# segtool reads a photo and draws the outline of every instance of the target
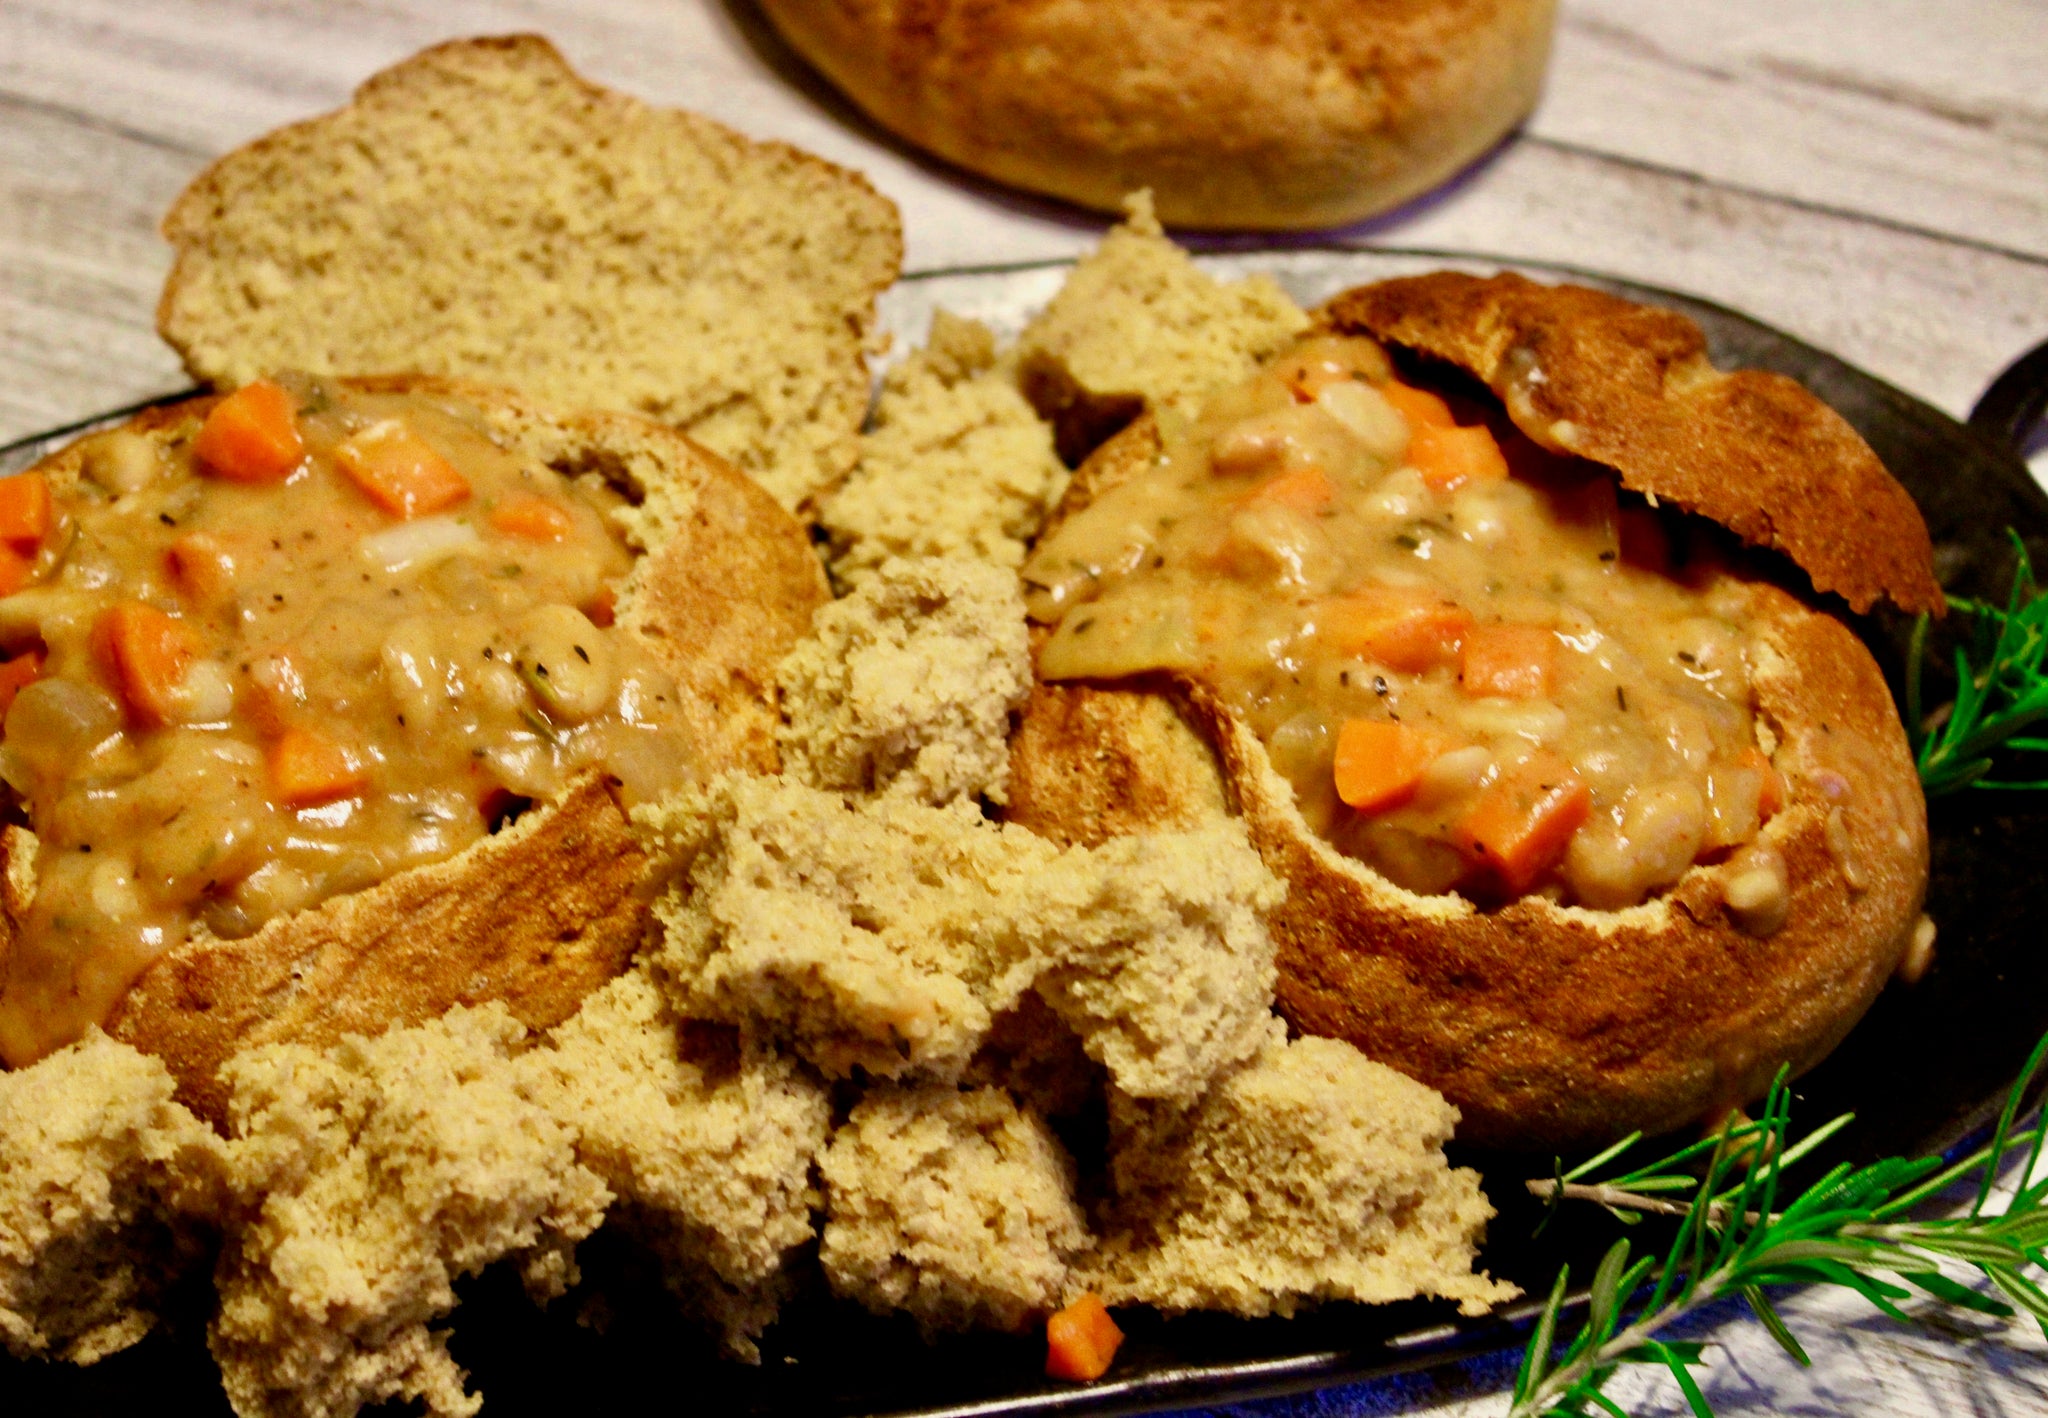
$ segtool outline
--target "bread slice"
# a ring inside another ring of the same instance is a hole
[[[863,177],[780,143],[758,143],[696,114],[653,107],[586,82],[541,37],[526,35],[453,41],[427,50],[368,80],[345,109],[282,129],[220,159],[191,183],[162,222],[176,255],[158,310],[159,329],[199,379],[234,386],[269,370],[430,372],[511,384],[560,407],[633,410],[675,425],[741,466],[791,509],[840,482],[853,465],[868,389],[863,358],[878,292],[895,279],[903,256],[899,214]]]
[[[1863,1013],[1896,965],[1917,923],[1929,868],[1925,805],[1903,731],[1879,668],[1849,628],[1772,583],[1742,584],[1758,651],[1752,669],[1760,739],[1788,784],[1789,802],[1761,834],[1785,859],[1793,893],[1786,925],[1767,936],[1750,934],[1726,903],[1730,865],[1695,865],[1667,894],[1626,910],[1598,911],[1527,897],[1488,912],[1459,897],[1408,893],[1313,834],[1256,737],[1195,678],[1165,674],[1122,683],[1038,684],[1013,741],[1009,817],[1059,841],[1092,843],[1125,832],[1190,825],[1221,810],[1243,815],[1266,864],[1290,884],[1287,899],[1268,919],[1280,945],[1279,1007],[1300,1030],[1348,1039],[1370,1057],[1437,1087],[1461,1109],[1460,1138],[1486,1146],[1556,1150],[1675,1127],[1760,1095],[1781,1063],[1800,1071],[1819,1060]],[[1507,277],[1465,288],[1463,277],[1430,277],[1341,295],[1320,313],[1325,326],[1383,334],[1422,351],[1493,350],[1473,374],[1516,365],[1509,351],[1534,343],[1547,378],[1505,402],[1516,423],[1556,448],[1559,422],[1575,426],[1574,451],[1599,450],[1629,484],[1701,509],[1756,506],[1788,553],[1843,595],[1939,605],[1917,511],[1844,424],[1792,382],[1718,374],[1669,351],[1686,345],[1672,318],[1586,291],[1550,291]],[[1149,417],[1112,439],[1076,476],[1060,516],[1151,465],[1162,445]],[[1663,401],[1636,376],[1659,359],[1644,330],[1663,331],[1676,392]],[[1875,505],[1896,535],[1834,550],[1821,530],[1869,526]],[[1466,300],[1422,300],[1450,287]],[[1716,486],[1759,469],[1752,485]]]
[[[368,889],[278,918],[244,939],[219,939],[199,927],[146,971],[106,1025],[109,1033],[163,1059],[179,1082],[179,1098],[204,1118],[221,1120],[227,1095],[216,1068],[242,1047],[286,1040],[318,1045],[437,1017],[452,1005],[501,1000],[529,1027],[550,1027],[573,1013],[585,995],[625,967],[650,917],[641,888],[648,861],[602,777],[591,774],[455,857],[400,873]],[[387,376],[341,381],[364,391],[425,393],[468,403],[506,445],[566,472],[600,471],[630,494],[640,556],[619,599],[618,621],[677,679],[695,772],[706,778],[732,767],[771,773],[778,765],[775,669],[828,597],[822,571],[803,529],[752,481],[669,427],[624,414],[556,415],[508,391],[443,378]],[[8,887],[0,934],[3,950],[32,899],[34,835],[15,827],[0,844]],[[145,412],[127,427],[162,441],[189,434],[216,400],[202,398]],[[36,465],[60,494],[79,477],[86,449],[75,444]]]

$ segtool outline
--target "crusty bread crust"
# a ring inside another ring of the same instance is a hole
[[[1135,188],[1151,188],[1162,220],[1179,226],[1290,229],[1336,226],[1387,209],[1447,178],[1501,139],[1536,103],[1548,57],[1555,0],[1311,0],[1282,7],[1227,0],[1123,0],[1116,4],[1021,0],[763,0],[762,8],[792,46],[881,125],[942,157],[1000,181],[1111,212]]]
[[[1190,824],[1222,809],[1242,814],[1268,867],[1289,884],[1288,898],[1268,919],[1279,943],[1278,1006],[1299,1030],[1347,1039],[1367,1055],[1439,1089],[1461,1109],[1460,1138],[1485,1146],[1559,1150],[1682,1125],[1760,1095],[1781,1063],[1802,1071],[1823,1057],[1866,1009],[1897,964],[1917,920],[1929,870],[1925,804],[1890,694],[1870,653],[1846,627],[1766,582],[1745,584],[1758,649],[1751,667],[1761,734],[1787,784],[1789,803],[1761,833],[1784,856],[1793,891],[1787,924],[1765,937],[1745,933],[1722,902],[1727,865],[1694,866],[1667,895],[1621,912],[1561,907],[1535,896],[1486,912],[1459,897],[1410,894],[1313,834],[1256,737],[1197,680],[1178,674],[1123,684],[1037,684],[1014,739],[1008,817],[1060,842],[1094,843],[1121,833]],[[1063,515],[1150,465],[1161,446],[1149,416],[1106,444],[1078,474]]]
[[[1439,272],[1361,287],[1332,298],[1317,314],[1326,328],[1366,334],[1450,363],[1480,379],[1500,397],[1515,424],[1542,446],[1594,460],[1615,470],[1625,487],[1668,501],[1730,529],[1748,544],[1779,550],[1807,572],[1817,590],[1839,594],[1860,614],[1883,598],[1908,612],[1939,611],[1945,602],[1932,573],[1930,536],[1911,498],[1842,417],[1787,376],[1756,370],[1717,372],[1708,361],[1702,330],[1687,317],[1582,287],[1542,285],[1508,272],[1488,278]]]
[[[316,1045],[437,1017],[450,1007],[501,999],[524,1024],[543,1029],[571,1015],[586,994],[625,968],[650,919],[642,888],[647,860],[604,780],[592,774],[461,854],[271,922],[247,938],[224,941],[200,930],[147,970],[108,1022],[108,1033],[166,1060],[187,1106],[218,1123],[227,1095],[215,1071],[232,1053],[254,1044],[290,1040]],[[770,773],[778,767],[774,670],[828,597],[821,567],[801,527],[748,478],[672,429],[624,414],[555,416],[506,391],[444,378],[390,376],[342,381],[366,390],[417,392],[460,399],[483,411],[501,437],[571,469],[598,467],[631,479],[646,509],[659,506],[618,618],[678,681],[695,769],[705,778],[730,767]],[[1,951],[31,899],[22,873],[34,839],[17,829],[0,838],[0,869],[8,884]],[[203,398],[146,412],[127,427],[165,437],[195,426],[215,400]],[[76,444],[37,465],[60,490],[77,477],[84,451]]]

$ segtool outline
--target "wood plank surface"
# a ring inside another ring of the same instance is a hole
[[[2026,0],[1565,0],[1549,91],[1523,132],[1444,191],[1341,235],[1353,241],[1560,261],[1700,294],[1774,323],[1960,415],[1993,374],[2048,333],[2048,2]],[[757,136],[784,138],[864,171],[903,207],[912,269],[1071,256],[1097,239],[1101,219],[963,178],[880,134],[789,55],[745,0],[329,0],[9,0],[0,6],[0,442],[182,385],[183,371],[153,332],[153,308],[168,257],[154,224],[180,188],[214,156],[279,124],[337,107],[368,74],[441,37],[518,30],[545,32],[589,76],[657,102],[691,106]],[[1816,1363],[1802,1371],[1732,1306],[1703,1313],[1690,1334],[1710,1344],[1706,1389],[1723,1418],[1770,1414],[2016,1415],[2048,1412],[2048,1345],[2024,1325],[1913,1332],[1871,1317],[1859,1300],[1807,1292],[1785,1304]],[[1512,1366],[1500,1359],[1242,1410],[1278,1415],[1499,1414]],[[1686,1411],[1666,1379],[1631,1373],[1614,1392],[1644,1415]]]

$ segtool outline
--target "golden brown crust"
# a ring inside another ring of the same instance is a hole
[[[763,9],[791,45],[885,128],[975,172],[1102,210],[1113,210],[1135,188],[1151,187],[1163,221],[1191,226],[1285,229],[1338,225],[1384,210],[1438,183],[1498,141],[1532,108],[1540,91],[1554,20],[1554,0],[1380,0],[1371,6],[1328,0],[1279,7],[1220,0],[1143,0],[1079,5],[1050,0],[763,0]]]
[[[1791,799],[1762,835],[1784,855],[1794,894],[1787,925],[1764,937],[1745,933],[1721,901],[1727,865],[1695,866],[1668,895],[1625,912],[1588,911],[1529,897],[1487,913],[1454,896],[1420,896],[1401,890],[1313,835],[1255,737],[1199,683],[1180,675],[1141,685],[1036,685],[1013,743],[1011,819],[1062,842],[1095,843],[1118,833],[1192,822],[1223,807],[1242,814],[1267,865],[1290,885],[1287,900],[1268,918],[1280,945],[1278,1004],[1298,1029],[1347,1039],[1369,1056],[1442,1090],[1464,1113],[1459,1136],[1482,1145],[1553,1150],[1597,1143],[1633,1129],[1660,1132],[1761,1094],[1781,1062],[1800,1071],[1818,1061],[1862,1014],[1897,963],[1919,913],[1929,862],[1924,801],[1887,686],[1870,654],[1847,628],[1767,583],[1748,583],[1758,716]],[[1148,464],[1160,445],[1149,418],[1103,449],[1077,476],[1076,504]]]
[[[1441,271],[1357,288],[1331,299],[1320,313],[1324,325],[1366,334],[1453,364],[1482,380],[1501,398],[1512,420],[1537,443],[1612,467],[1624,486],[1672,502],[1736,532],[1747,544],[1776,548],[1807,572],[1817,590],[1839,594],[1860,614],[1882,597],[1908,612],[1939,611],[1945,603],[1932,573],[1930,536],[1913,501],[1845,420],[1790,377],[1754,370],[1721,373],[1710,366],[1701,329],[1687,317],[1582,287],[1541,285],[1509,272],[1487,278]]]
[[[549,1027],[573,1013],[585,995],[623,968],[642,939],[649,911],[640,889],[646,860],[605,782],[592,776],[456,857],[400,874],[364,891],[273,921],[246,939],[227,941],[202,934],[173,949],[148,970],[108,1022],[108,1033],[165,1059],[193,1111],[218,1122],[226,1099],[214,1070],[239,1048],[287,1039],[318,1045],[437,1017],[452,1005],[501,1000],[529,1027]],[[540,437],[550,453],[658,475],[671,519],[638,568],[619,620],[677,677],[697,769],[706,776],[728,768],[775,771],[774,668],[828,597],[821,568],[802,530],[767,494],[723,461],[667,427],[618,413],[554,417],[506,391],[447,378],[390,376],[342,381],[360,389],[411,391],[463,399],[495,418],[506,437]],[[207,398],[149,411],[127,425],[136,431],[169,433],[193,426],[215,400]],[[76,476],[81,451],[74,445],[38,465],[60,487]],[[32,840],[15,831],[0,841],[9,885]],[[28,903],[13,889],[6,898],[5,937]]]

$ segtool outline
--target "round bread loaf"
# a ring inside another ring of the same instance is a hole
[[[761,6],[791,45],[877,122],[908,141],[984,176],[1102,210],[1115,210],[1128,192],[1150,187],[1161,220],[1177,226],[1280,230],[1336,226],[1385,210],[1441,182],[1491,147],[1533,108],[1540,91],[1553,29],[1555,0],[1317,0],[1281,7],[1197,0],[764,0]]]
[[[243,1047],[287,1039],[317,1045],[438,1017],[452,1006],[502,1000],[530,1027],[547,1028],[574,1013],[585,995],[625,968],[650,920],[642,878],[649,864],[604,776],[587,770],[559,794],[453,857],[401,872],[368,888],[277,918],[242,939],[220,939],[198,926],[145,971],[105,1025],[110,1034],[164,1059],[192,1110],[218,1122],[226,1105],[216,1068]],[[775,668],[828,597],[822,570],[802,528],[750,479],[673,429],[632,414],[555,415],[501,389],[424,375],[338,380],[364,392],[417,392],[467,404],[503,445],[567,473],[600,472],[634,500],[639,557],[620,595],[616,621],[675,679],[691,773],[703,779],[731,767],[770,773],[777,769]],[[33,901],[35,836],[15,826],[0,839],[5,911],[0,913],[0,965]],[[146,411],[126,427],[158,441],[188,438],[217,399],[210,396]],[[74,444],[36,465],[60,495],[79,478],[86,445]]]
[[[1409,893],[1313,833],[1257,737],[1197,678],[1175,672],[1125,681],[1036,685],[1014,742],[1008,816],[1058,840],[1080,842],[1237,812],[1290,894],[1268,920],[1280,943],[1278,1005],[1298,1029],[1347,1039],[1370,1056],[1436,1087],[1461,1108],[1460,1137],[1485,1146],[1554,1150],[1674,1128],[1760,1096],[1781,1064],[1802,1071],[1823,1057],[1867,1008],[1895,967],[1918,923],[1929,868],[1925,802],[1890,692],[1867,648],[1842,622],[1767,581],[1736,575],[1748,625],[1758,739],[1787,785],[1787,802],[1760,834],[1785,862],[1791,902],[1779,929],[1753,932],[1729,903],[1732,863],[1695,864],[1668,892],[1627,910],[1591,910],[1528,895],[1489,911],[1459,896]],[[1753,519],[1821,585],[1864,607],[1882,596],[1908,608],[1939,608],[1926,533],[1909,499],[1841,420],[1789,379],[1713,371],[1691,322],[1586,290],[1540,287],[1513,277],[1431,276],[1346,293],[1319,313],[1326,329],[1374,335],[1450,361],[1493,385],[1518,427],[1554,450],[1565,444],[1615,468],[1625,484],[1698,511]],[[1162,444],[1148,417],[1104,445],[1077,476],[1060,516],[1154,464]]]

